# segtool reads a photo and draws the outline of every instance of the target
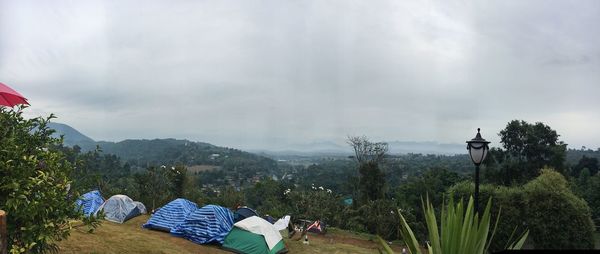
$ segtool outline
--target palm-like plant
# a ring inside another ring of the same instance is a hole
[[[464,207],[462,200],[455,204],[453,199],[441,210],[441,222],[439,228],[433,207],[427,197],[427,203],[423,202],[423,208],[425,215],[429,239],[427,246],[429,254],[453,254],[466,253],[481,254],[486,253],[493,238],[500,216],[498,215],[490,236],[491,214],[491,198],[488,202],[482,216],[478,216],[474,211],[473,206],[473,198],[471,197],[466,207]],[[401,234],[411,254],[420,254],[422,253],[419,243],[411,229],[399,210],[401,222]],[[508,245],[508,249],[520,249],[524,243],[528,235],[528,231],[525,231],[519,239]],[[389,249],[384,245],[386,252],[391,253]]]

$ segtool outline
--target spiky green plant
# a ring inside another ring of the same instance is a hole
[[[499,221],[500,214],[499,213],[490,234],[491,216],[491,199],[488,201],[482,216],[477,216],[473,209],[474,202],[471,196],[466,207],[463,204],[462,200],[455,204],[453,199],[450,199],[449,203],[442,208],[441,215],[441,221],[439,228],[434,209],[428,198],[426,202],[422,201],[428,232],[429,240],[427,247],[429,254],[452,254],[467,253],[480,254],[487,253],[490,244],[492,240]],[[419,243],[404,217],[399,210],[401,225],[401,234],[411,254],[422,254]],[[524,243],[528,235],[528,231],[525,231],[523,235],[514,242],[508,245],[510,249],[520,249]],[[393,253],[386,247],[383,241],[384,249],[387,253]]]

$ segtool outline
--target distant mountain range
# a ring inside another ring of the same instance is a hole
[[[64,137],[63,143],[67,146],[79,146],[83,152],[95,150],[97,146],[105,154],[111,154],[120,157],[123,161],[139,168],[143,168],[153,165],[171,165],[182,164],[190,166],[195,165],[211,165],[231,171],[241,170],[245,170],[244,174],[252,176],[257,172],[270,172],[276,168],[276,162],[269,158],[236,149],[216,146],[211,144],[186,140],[172,139],[129,139],[118,142],[96,141],[84,135],[68,125],[57,123],[53,123],[48,126],[56,131],[54,135]]]
[[[135,154],[128,154],[131,152],[123,150],[123,147],[129,147],[136,146],[137,140],[126,140],[119,142],[96,141],[73,128],[68,125],[60,123],[50,123],[49,127],[56,130],[55,136],[64,135],[64,144],[68,146],[78,145],[85,151],[93,150],[98,144],[106,153],[111,153],[118,154],[123,157],[139,157],[144,151],[141,146],[154,146],[159,145],[167,149],[187,143],[197,143],[203,146],[214,146],[210,144],[199,142],[194,142],[186,140],[164,139],[144,140],[150,144],[137,145]],[[276,155],[350,155],[354,152],[348,145],[327,141],[317,142],[299,144],[294,144],[283,148],[273,149],[250,149],[249,151],[254,153]],[[433,154],[447,155],[460,154],[467,154],[466,145],[462,144],[447,144],[435,142],[388,141],[390,154],[406,154],[410,153]]]

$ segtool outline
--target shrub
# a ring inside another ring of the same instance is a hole
[[[363,219],[363,224],[370,233],[379,235],[386,239],[396,239],[398,232],[399,222],[397,218],[397,208],[392,200],[388,200],[380,199],[381,200],[369,201],[358,209]]]
[[[536,248],[553,249],[588,249],[594,247],[594,239],[593,235],[594,229],[590,209],[585,201],[574,195],[572,191],[568,188],[566,179],[559,173],[555,171],[544,169],[539,177],[526,184],[524,188],[526,199],[526,215],[528,227],[531,231],[533,240]]]
[[[338,226],[342,221],[348,218],[341,218],[340,212],[344,209],[341,196],[334,194],[329,190],[315,186],[313,189],[305,191],[297,190],[290,190],[289,192],[285,192],[286,200],[289,204],[291,208],[292,214],[300,218],[315,220],[318,219],[323,221],[329,225]]]
[[[502,219],[490,248],[493,251],[505,249],[505,244],[508,240],[521,232],[527,227],[530,231],[531,240],[535,248],[555,249],[578,248],[593,248],[593,224],[589,207],[583,200],[575,196],[567,186],[567,182],[561,174],[555,171],[546,169],[541,171],[541,175],[523,186],[507,187],[499,187],[486,184],[480,186],[480,200],[485,200],[491,196],[495,200],[492,211],[495,215],[501,209]],[[474,187],[473,183],[463,182],[451,187],[448,191],[449,195],[455,198],[466,197],[472,194]]]
[[[70,184],[69,175],[72,169],[71,165],[65,159],[63,154],[52,148],[62,143],[60,139],[51,137],[53,130],[48,129],[46,125],[53,116],[46,118],[23,119],[21,111],[6,110],[0,107],[0,209],[7,211],[8,215],[7,219],[9,243],[9,249],[10,253],[43,252],[58,250],[54,242],[67,238],[70,231],[69,218],[77,217],[81,214],[76,211],[74,202],[78,194],[67,195]]]

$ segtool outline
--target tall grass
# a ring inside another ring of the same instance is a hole
[[[451,198],[448,204],[442,207],[441,216],[441,222],[438,224],[434,209],[428,198],[426,202],[422,202],[427,226],[429,242],[426,245],[429,254],[460,254],[465,253],[480,254],[487,253],[490,244],[493,238],[500,216],[498,216],[490,232],[491,220],[491,199],[488,201],[482,216],[478,216],[474,211],[474,202],[471,196],[466,207],[465,207],[462,201],[456,202]],[[400,211],[399,211],[401,223],[401,234],[410,253],[415,254],[419,254],[423,253],[420,245],[413,232]],[[523,245],[528,235],[528,231],[525,231],[523,235],[515,241],[507,245],[509,249],[520,249]],[[385,242],[381,240],[385,253],[393,253],[390,248],[386,248]]]

